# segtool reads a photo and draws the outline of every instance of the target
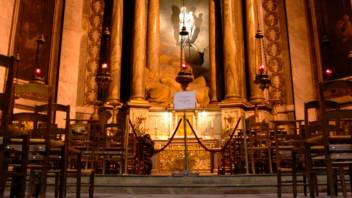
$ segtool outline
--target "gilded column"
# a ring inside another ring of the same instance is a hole
[[[156,80],[159,80],[160,76],[160,70],[159,66],[160,62],[159,60],[160,52],[160,23],[159,4],[159,0],[149,0],[148,7],[148,20],[147,51],[147,66],[152,73],[153,73]]]
[[[134,15],[134,27],[133,29],[134,33],[133,42],[132,75],[132,87],[131,100],[144,100],[145,96],[144,72],[146,64],[146,31],[145,33],[146,27],[146,0],[135,0]]]
[[[121,62],[122,46],[122,42],[123,20],[123,2],[122,0],[118,0],[113,2],[113,9],[111,41],[111,55],[110,59],[111,65],[111,71],[112,81],[110,85],[109,102],[115,105],[116,105],[120,103],[120,92],[121,70]]]
[[[258,102],[263,101],[263,93],[260,89],[258,85],[255,84],[255,77],[257,69],[258,66],[260,61],[259,58],[259,53],[262,53],[256,49],[259,47],[257,45],[260,43],[256,43],[256,39],[255,36],[258,26],[258,7],[257,0],[247,0],[245,1],[246,15],[246,22],[247,34],[246,38],[247,46],[247,61],[249,72],[250,97],[250,101],[253,102]]]
[[[218,101],[217,92],[217,77],[216,79],[217,74],[216,67],[217,69],[216,62],[217,62],[216,57],[216,19],[215,4],[215,0],[209,0],[209,46],[210,66],[210,86],[211,98],[211,102],[216,102]]]
[[[244,54],[243,32],[242,13],[242,1],[238,0],[223,0],[223,43],[224,65],[225,89],[225,101],[241,102],[246,100],[245,87],[245,77]]]

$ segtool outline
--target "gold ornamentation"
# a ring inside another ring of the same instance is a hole
[[[283,43],[280,29],[283,27],[280,25],[279,8],[279,2],[275,0],[264,0],[262,5],[264,14],[265,43],[265,51],[268,56],[267,61],[269,73],[272,79],[272,85],[269,90],[270,99],[277,100],[284,102],[285,98],[285,82],[283,70],[284,65],[283,64],[282,55],[283,57],[282,48]]]
[[[102,30],[102,26],[104,7],[104,0],[90,0],[90,12],[88,30],[88,51],[86,71],[85,83],[84,100],[84,104],[93,104],[96,100],[96,92],[97,90],[95,81],[97,66],[99,61],[99,57],[100,41]]]
[[[145,126],[144,128],[144,123],[146,119],[147,118],[141,115],[137,116],[139,117],[136,117],[133,123],[133,126],[138,136],[143,136],[144,134],[148,134],[148,130]]]
[[[175,140],[175,142],[171,143],[168,148],[159,154],[159,167],[156,167],[156,169],[163,173],[167,172],[168,173],[175,171],[182,171],[184,168],[184,147],[183,142],[179,140]],[[210,172],[211,165],[210,162],[210,153],[204,150],[198,143],[193,140],[189,140],[188,143],[189,164],[190,170],[200,172]],[[217,144],[213,141],[206,142],[203,143],[209,148],[215,148]],[[157,143],[156,146],[157,148],[161,148],[165,143]]]

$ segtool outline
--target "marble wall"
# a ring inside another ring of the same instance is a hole
[[[2,54],[6,55],[11,54],[10,49],[11,31],[14,12],[15,0],[0,0],[0,14],[1,12],[0,19],[0,54]],[[4,80],[5,70],[2,68],[0,68],[0,89],[2,93],[2,91],[4,84]]]
[[[79,78],[78,79],[79,70],[80,56],[80,52],[82,33],[83,33],[82,28],[83,0],[66,0],[65,7],[64,21],[63,28],[61,48],[60,65],[58,88],[58,93],[57,102],[61,104],[66,104],[71,106],[71,117],[74,117],[76,110],[77,92],[81,91],[83,90],[78,90]]]
[[[316,92],[314,82],[312,59],[311,47],[312,48],[310,39],[308,22],[306,10],[305,0],[287,0],[286,3],[288,34],[289,41],[290,45],[290,56],[292,68],[293,87],[296,119],[304,119],[304,102],[314,99],[316,96]]]
[[[7,54],[9,53],[9,49],[11,30],[13,17],[14,11],[15,1],[17,0],[0,0],[0,14],[1,12],[0,19],[0,45],[0,54]]]

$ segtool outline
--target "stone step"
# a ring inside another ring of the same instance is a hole
[[[107,175],[97,175],[95,179],[95,188],[96,192],[104,193],[131,194],[210,194],[208,193],[217,194],[243,194],[252,193],[257,194],[276,193],[277,189],[277,185],[276,175],[272,174],[266,174],[264,175],[246,175],[224,176],[198,176],[188,177],[156,176],[135,176],[131,175],[127,176]],[[292,192],[292,188],[290,184],[286,183],[283,188],[283,193],[288,193]],[[284,176],[282,181],[291,181],[291,176]],[[299,192],[304,192],[301,183],[298,188]],[[299,176],[298,180],[302,180],[302,176]],[[87,177],[82,180],[87,182]],[[85,188],[81,190],[84,192]]]
[[[191,177],[171,176],[138,176],[130,175],[126,176],[114,175],[97,175],[95,178],[95,192],[100,193],[123,194],[275,194],[277,191],[277,179],[275,174],[265,174],[263,175],[246,175],[224,176],[195,176]],[[291,175],[284,175],[282,178],[284,182],[282,192],[288,194],[292,194]],[[318,175],[319,191],[326,192],[326,175]],[[68,192],[75,192],[74,183],[75,181],[72,177],[69,181],[69,187]],[[302,194],[303,190],[303,185],[301,181],[298,184],[298,192]],[[82,185],[82,192],[88,192],[87,185]],[[85,183],[88,181],[88,178],[84,177],[81,182]],[[302,181],[302,176],[298,176],[298,180]],[[346,174],[346,179],[349,180],[349,178]]]

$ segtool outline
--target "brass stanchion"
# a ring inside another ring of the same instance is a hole
[[[184,131],[184,175],[189,175],[188,156],[187,139],[187,132],[186,127],[187,129],[186,120],[186,112],[185,110],[183,115]]]

